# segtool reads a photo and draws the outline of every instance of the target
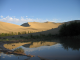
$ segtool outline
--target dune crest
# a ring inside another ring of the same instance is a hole
[[[59,23],[47,22],[42,23],[38,22],[30,22],[26,23],[25,25],[25,23],[20,26],[27,26],[28,23],[30,26],[30,27],[38,29],[37,28],[41,29],[39,28],[43,29],[42,28],[44,29],[45,27],[47,29],[56,28],[63,23]]]

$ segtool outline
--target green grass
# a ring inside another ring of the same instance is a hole
[[[29,32],[24,31],[22,32],[17,32],[19,33],[15,32],[5,33],[0,33],[0,37],[11,36],[16,35],[20,35],[24,34],[35,33],[32,31],[27,31]]]
[[[53,35],[49,33],[48,35],[43,34],[37,35],[35,35],[31,34],[25,37],[26,36],[20,36],[17,38],[14,37],[10,38],[7,40],[7,38],[3,37],[1,37],[0,41],[11,41],[15,40],[13,41],[17,40],[15,41],[19,40],[23,39],[21,40],[30,39],[41,39],[53,36]]]

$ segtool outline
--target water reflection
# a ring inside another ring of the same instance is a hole
[[[9,54],[0,53],[1,54],[0,59],[1,60],[22,60],[30,58],[26,56],[21,56],[17,55]]]
[[[64,49],[68,50],[70,48],[73,50],[78,50],[79,52],[80,46],[80,39],[76,39],[72,38],[69,39],[67,38],[63,39],[60,39],[60,42],[64,48]]]
[[[10,50],[14,49],[21,46],[25,44],[31,44],[31,42],[24,43],[23,41],[23,43],[19,42],[20,43],[16,43],[4,44],[4,47]]]
[[[37,42],[31,42],[31,44],[27,44],[23,45],[24,47],[35,48],[42,46],[49,46],[57,44],[57,42],[50,42],[41,41]]]
[[[21,42],[17,43],[5,44],[4,43],[4,47],[11,50],[16,48],[22,46],[29,48],[36,48],[42,46],[49,46],[57,44],[57,42],[50,42],[41,41],[37,42],[29,42],[23,43],[25,42],[19,43]]]
[[[31,42],[21,42],[23,43],[20,42],[18,43],[4,44],[4,47],[11,50],[16,48],[21,47],[24,49],[26,55],[27,54],[35,55],[35,57],[33,58],[28,59],[30,60],[30,59],[34,60],[36,58],[40,59],[36,56],[39,56],[43,58],[45,58],[51,60],[80,60],[80,42],[79,44],[80,40],[78,39],[70,39],[64,38],[66,39],[58,39],[55,41],[56,40],[50,41],[45,41]],[[5,57],[4,55],[3,57]],[[2,58],[1,56],[0,58]]]

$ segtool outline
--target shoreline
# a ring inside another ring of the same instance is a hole
[[[5,48],[3,45],[7,43],[7,42],[4,43],[0,42],[0,49],[1,47],[0,52],[3,52],[5,54],[9,54],[20,55],[30,57],[36,57],[33,55],[27,55],[24,53],[19,52],[15,52],[11,50]],[[12,43],[14,43],[13,41]]]

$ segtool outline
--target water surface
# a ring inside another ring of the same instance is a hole
[[[38,41],[36,42],[24,42],[14,43],[8,44],[4,44],[4,47],[8,49],[13,50],[20,47],[23,49],[24,49],[25,54],[35,55],[35,57],[30,58],[26,56],[21,56],[17,55],[9,54],[8,55],[3,53],[0,53],[0,60],[27,60],[25,59],[32,60],[39,60],[41,59],[37,56],[39,56],[46,59],[53,60],[80,60],[80,46],[76,46],[78,45],[76,44],[73,46],[72,47],[73,43],[69,42],[64,41],[66,42],[62,41]],[[11,46],[14,45],[16,46]],[[66,44],[67,42],[68,44]],[[72,43],[70,44],[68,43]]]

